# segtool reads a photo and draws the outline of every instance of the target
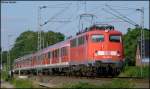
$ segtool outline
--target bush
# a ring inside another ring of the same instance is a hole
[[[125,70],[120,74],[120,76],[124,75],[122,76],[129,77],[140,77],[149,78],[149,66],[142,67],[142,77],[141,74],[141,67],[135,66],[127,66],[123,69]]]
[[[111,83],[109,83],[101,85],[100,89],[101,88],[133,88],[134,86],[135,85],[131,82],[126,80],[117,79],[113,79]]]
[[[20,79],[14,79],[10,82],[17,88],[33,88],[32,82],[28,80]]]
[[[8,81],[8,72],[6,71],[1,71],[1,78],[6,81]]]

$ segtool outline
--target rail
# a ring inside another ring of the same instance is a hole
[[[46,83],[38,82],[38,86],[39,85],[46,88],[53,88],[55,85],[48,83]]]

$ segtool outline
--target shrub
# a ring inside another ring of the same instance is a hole
[[[122,75],[126,77],[140,77],[149,78],[149,66],[146,66],[142,67],[142,77],[141,74],[141,67],[135,66],[127,66],[123,69],[125,70],[119,75],[121,76]]]
[[[118,79],[113,79],[111,83],[108,83],[101,85],[100,89],[101,88],[133,88],[134,86],[134,84],[130,81]]]
[[[32,88],[33,86],[31,81],[22,79],[14,79],[11,81],[13,85],[17,88]]]

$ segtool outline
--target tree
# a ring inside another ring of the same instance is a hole
[[[123,36],[124,45],[126,60],[127,58],[130,64],[128,65],[135,65],[135,59],[136,51],[138,40],[140,40],[140,35],[141,29],[138,28],[132,29],[131,28],[127,30],[129,31]],[[144,29],[145,39],[150,39],[149,37],[150,35],[150,30],[146,29]]]
[[[5,64],[7,61],[7,51],[3,51],[2,54],[2,59],[1,59],[3,64]]]
[[[26,31],[22,33],[21,33],[19,37],[17,37],[17,38],[14,45],[10,51],[12,61],[17,58],[25,55],[28,54],[32,53],[37,51],[37,42],[38,38],[36,37],[38,37],[38,33],[33,31]],[[42,32],[42,37],[44,37],[44,47],[46,47],[50,45],[52,45],[56,43],[64,40],[65,36],[61,33],[53,32],[54,31],[51,31],[47,32]]]

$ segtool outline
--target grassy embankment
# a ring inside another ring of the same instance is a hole
[[[14,78],[10,79],[8,76],[8,72],[3,70],[1,72],[1,76],[2,80],[7,81],[13,85],[14,85],[15,88],[35,88],[39,86],[35,84],[33,84],[33,82],[27,79],[20,79]]]
[[[91,84],[87,82],[79,82],[75,84],[64,84],[64,86],[62,87],[67,88],[134,88],[135,84],[133,82],[119,79],[114,79],[110,82],[112,83],[106,83],[101,85],[97,85]],[[125,70],[118,76],[131,77],[141,77],[141,72],[140,67],[132,66],[127,66],[123,69]],[[142,77],[147,78],[149,78],[149,66],[146,66],[142,68]]]
[[[119,79],[113,79],[111,83],[101,84],[103,85],[97,85],[91,84],[87,82],[82,82],[82,81],[78,83],[74,84],[64,84],[64,86],[62,87],[69,88],[133,88],[134,86],[134,85],[131,81],[127,81]],[[134,77],[141,77],[141,74],[140,67],[130,66],[126,66],[124,70],[119,76]],[[17,88],[34,88],[35,86],[30,80],[14,79],[8,81],[10,82]],[[143,73],[142,71],[142,77],[147,78],[149,78],[149,66],[145,66],[147,67],[143,67],[142,69]],[[3,80],[7,80],[8,79],[7,72],[3,71],[1,77],[2,75],[2,78]]]
[[[132,77],[140,77],[149,78],[149,66],[143,66],[142,69],[142,77],[141,74],[141,67],[133,66],[127,66],[123,69],[125,70],[118,76]]]
[[[33,86],[32,82],[26,79],[13,79],[10,81],[15,87],[16,88],[33,88]]]

